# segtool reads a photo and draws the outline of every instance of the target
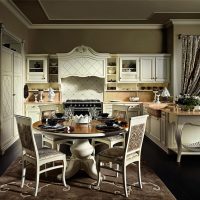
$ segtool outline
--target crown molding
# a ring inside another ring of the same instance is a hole
[[[28,28],[33,29],[162,29],[163,27],[163,25],[161,24],[33,24]]]
[[[174,25],[200,25],[200,19],[170,19],[171,23]]]
[[[0,0],[0,2],[10,10],[26,27],[30,29],[162,29],[164,25],[160,24],[32,24],[30,20],[18,9],[12,1],[8,0]]]

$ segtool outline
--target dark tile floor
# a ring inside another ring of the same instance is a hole
[[[178,200],[193,200],[200,199],[200,188],[199,190],[200,182],[200,156],[183,156],[182,159],[181,164],[176,163],[176,154],[168,155],[153,143],[147,138],[145,138],[143,146],[143,150],[142,157],[161,179]],[[2,175],[7,168],[17,157],[21,155],[20,141],[18,141],[10,148],[9,148],[3,156],[0,156],[0,175]]]

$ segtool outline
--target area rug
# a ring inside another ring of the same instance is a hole
[[[143,187],[142,191],[138,186],[137,179],[137,167],[134,165],[129,165],[127,169],[127,177],[129,197],[125,199],[123,189],[121,174],[117,179],[114,173],[107,170],[103,172],[106,176],[99,188],[95,186],[96,180],[89,178],[87,174],[82,171],[78,173],[72,178],[67,181],[68,187],[64,187],[61,182],[57,180],[56,175],[62,172],[59,169],[48,172],[48,176],[46,177],[42,174],[40,178],[39,190],[37,198],[33,196],[35,184],[35,170],[33,166],[28,166],[27,170],[27,174],[25,184],[23,188],[20,187],[21,181],[21,160],[17,159],[7,170],[0,178],[0,199],[10,200],[27,199],[33,199],[48,200],[52,199],[57,200],[99,200],[106,200],[131,199],[138,200],[136,199],[165,200],[174,200],[175,198],[165,185],[153,171],[143,162],[141,170],[142,172],[142,179]]]

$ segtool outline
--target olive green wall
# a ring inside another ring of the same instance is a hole
[[[28,49],[28,35],[30,30],[14,15],[1,3],[0,4],[0,23],[4,23],[3,24],[6,30],[10,32],[13,35],[18,38],[22,40],[25,40],[25,50]]]
[[[119,30],[104,30],[100,29],[96,30],[68,30],[33,30],[31,31],[29,43],[30,43],[28,50],[29,53],[62,53],[71,51],[75,47],[81,45],[89,46],[98,52],[119,53],[166,53],[166,45],[164,35],[162,30],[155,29],[153,30],[145,29],[141,30],[135,29]]]

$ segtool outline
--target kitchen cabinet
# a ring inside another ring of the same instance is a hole
[[[166,123],[167,117],[166,116],[167,114],[166,113],[162,111],[161,114],[161,122],[160,127],[161,125],[160,129],[161,133],[160,131],[160,140],[161,144],[165,146],[168,145],[167,138],[166,130],[166,126],[167,122]]]
[[[140,70],[141,68],[140,75],[140,81],[143,82],[168,82],[169,80],[169,75],[170,61],[170,57],[166,55],[157,55],[153,56],[142,56],[140,59]]]
[[[33,123],[40,120],[40,110],[37,104],[26,104],[25,107],[25,114],[26,116],[31,118]]]
[[[26,76],[27,74],[26,81],[28,83],[46,83],[48,82],[47,73],[48,73],[47,66],[48,55],[46,54],[27,54],[26,57],[26,67],[27,71]]]
[[[158,117],[152,116],[151,114],[150,119],[150,128],[151,126],[150,135],[158,142],[160,142],[160,134],[161,124],[160,126],[161,119]]]
[[[0,108],[1,125],[0,136],[0,154],[4,154],[4,153],[18,138],[18,133],[16,123],[14,118],[14,114],[23,115],[23,77],[24,73],[23,66],[23,54],[21,53],[23,45],[20,41],[15,39],[5,30],[1,26],[1,39],[0,44],[1,42],[0,61],[1,59],[0,68]],[[4,45],[4,41],[7,44],[13,43],[10,45]],[[13,44],[13,49],[10,48]],[[3,39],[6,38],[6,41]]]
[[[52,82],[58,82],[58,57],[55,55],[50,55],[49,58],[49,80],[50,84]]]
[[[112,116],[112,104],[110,103],[104,103],[103,106],[103,113],[109,113],[109,116]]]
[[[27,117],[31,117],[32,119],[32,121],[33,123],[42,119],[40,117],[40,112],[39,105],[46,105],[49,103],[38,103],[40,104],[34,103],[28,103],[30,104],[25,104],[25,114]],[[58,110],[56,111],[60,112],[60,104],[53,104],[56,105],[58,108]]]
[[[107,59],[106,75],[106,80],[105,78],[106,83],[106,87],[105,90],[112,90],[110,91],[115,90],[117,89],[117,74],[118,70],[117,72],[118,62],[118,58],[114,56],[111,56],[113,57]]]
[[[139,57],[129,56],[120,56],[119,59],[120,64],[119,65],[119,82],[138,82],[139,80],[139,72],[140,68],[139,63]]]

